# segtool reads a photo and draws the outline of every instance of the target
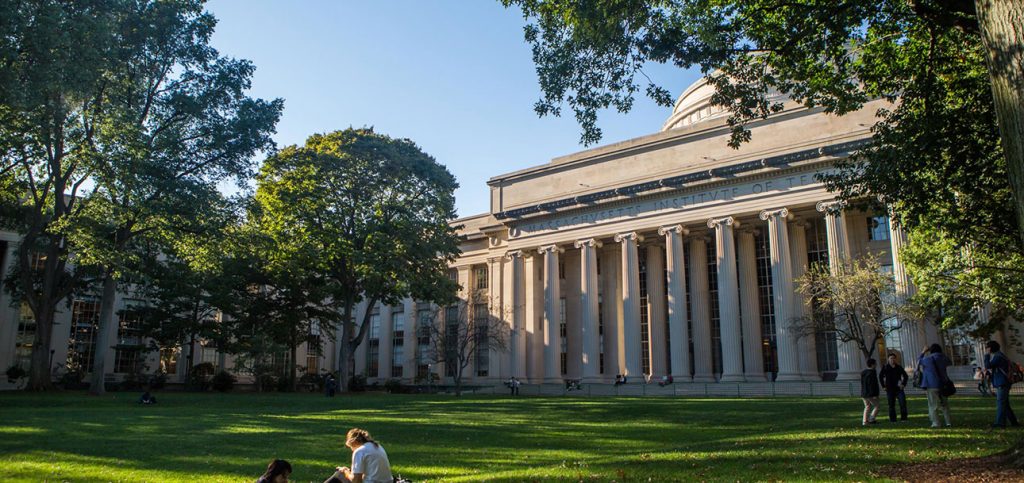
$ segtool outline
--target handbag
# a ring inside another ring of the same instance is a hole
[[[957,390],[952,380],[946,379],[942,384],[940,390],[940,394],[945,397],[948,397],[956,394]]]
[[[917,388],[921,388],[923,377],[923,372],[920,365],[918,365],[913,373],[912,382],[913,387]]]

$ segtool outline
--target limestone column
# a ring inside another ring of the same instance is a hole
[[[489,282],[488,287],[489,319],[488,323],[494,328],[503,327],[501,323],[506,323],[507,316],[503,310],[503,296],[504,292],[503,285],[503,256],[488,258],[488,272]],[[504,373],[508,372],[507,364],[503,364],[502,358],[503,354],[492,346],[488,348],[488,378],[493,380],[508,379]],[[491,337],[500,336],[492,332]]]
[[[511,315],[509,339],[509,358],[510,376],[526,380],[526,349],[524,267],[523,252],[518,250],[508,252],[506,256],[510,263],[511,267],[507,289]]]
[[[667,307],[669,326],[669,338],[671,346],[669,350],[671,361],[670,373],[675,381],[683,382],[691,380],[690,366],[688,326],[685,295],[686,287],[685,263],[682,237],[689,232],[680,225],[659,228],[659,235],[665,236],[667,276]]]
[[[600,353],[599,312],[598,276],[597,269],[597,249],[601,247],[601,243],[594,238],[576,241],[574,246],[580,250],[581,300],[582,378],[584,383],[595,383],[600,381],[599,361]]]
[[[393,335],[393,318],[394,314],[392,306],[382,306],[380,312],[380,326],[378,350],[378,371],[377,378],[385,380],[391,377],[393,355],[392,351]]]
[[[560,305],[559,254],[564,250],[555,245],[548,245],[539,248],[538,253],[543,254],[544,282],[544,307],[542,328],[543,332],[543,383],[562,383],[559,365],[560,341],[559,333],[560,313]]]
[[[641,361],[642,349],[641,345],[639,271],[637,243],[643,239],[635,232],[616,234],[614,240],[622,245],[622,266],[623,286],[622,290],[623,310],[623,336],[625,355],[625,375],[631,377],[633,381],[637,381],[643,376]]]
[[[895,225],[894,221],[890,217],[889,224],[889,229],[892,263],[895,289],[897,300],[907,300],[915,294],[916,290],[901,259],[901,255],[908,241],[906,232],[900,227]],[[908,318],[901,320],[900,336],[901,344],[900,349],[903,355],[902,365],[910,371],[917,367],[917,356],[926,342],[933,343],[926,338],[923,322]]]
[[[526,360],[525,364],[527,377],[531,383],[543,383],[543,332],[542,328],[543,312],[543,267],[538,267],[538,257],[527,256],[523,258],[524,272],[524,327],[525,335],[522,342],[525,347]]]
[[[693,382],[715,382],[713,371],[712,334],[710,315],[710,293],[709,288],[706,238],[702,237],[692,237],[690,241],[690,290],[694,360],[694,367]]]
[[[570,250],[561,257],[562,270],[562,296],[565,303],[564,311],[565,327],[565,342],[563,347],[559,338],[559,348],[560,352],[564,351],[566,360],[564,375],[565,379],[578,380],[582,378],[582,355],[583,351],[581,302],[582,298],[581,290],[582,286],[581,271],[581,252],[577,250]]]
[[[13,295],[6,290],[0,284],[0,346],[8,350],[0,350],[0,368],[7,368],[17,363],[15,346],[20,318],[20,304],[11,304]],[[5,252],[0,255],[0,278],[5,277],[16,262],[17,252],[19,242],[8,239]],[[23,367],[27,371],[29,367]]]
[[[655,380],[660,377],[669,374],[666,340],[666,314],[665,259],[663,255],[663,247],[659,244],[652,244],[647,246],[646,256],[646,271],[648,302],[648,331],[650,354],[651,379]]]
[[[824,213],[827,237],[830,269],[832,273],[838,273],[849,262],[850,250],[845,216],[842,211],[845,205],[841,202],[819,202],[816,206],[817,211]],[[836,380],[859,380],[861,369],[863,365],[861,354],[856,342],[852,341],[846,342],[838,341],[838,351],[839,367]]]
[[[809,267],[806,234],[806,223],[801,221],[789,223],[791,257],[792,261],[793,279],[797,280],[804,276]],[[820,381],[820,375],[817,365],[816,343],[814,334],[808,334],[797,339],[799,353],[798,357],[802,374],[805,381]],[[793,306],[794,310],[793,314],[795,318],[805,317],[809,312],[806,297],[798,291],[794,291]]]
[[[775,381],[802,381],[797,343],[797,332],[793,325],[793,294],[795,287],[792,275],[792,264],[787,223],[789,209],[783,209],[761,211],[760,219],[768,221],[769,246],[771,258],[773,286],[774,315],[776,327],[776,337],[779,371]]]
[[[755,241],[755,231],[745,229],[738,232],[737,258],[740,293],[742,330],[743,339],[744,373],[747,382],[762,382],[766,380],[762,351],[762,340],[761,319]]]
[[[736,267],[735,244],[733,233],[734,226],[738,227],[739,223],[730,216],[722,218],[708,220],[707,225],[715,230],[717,261],[719,313],[722,353],[722,371],[721,382],[740,382],[744,380],[743,373],[741,331],[739,316],[738,284]]]

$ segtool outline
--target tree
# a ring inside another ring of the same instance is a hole
[[[409,140],[391,138],[368,129],[350,129],[309,137],[304,146],[289,146],[266,160],[257,178],[256,202],[259,206],[260,225],[276,247],[276,257],[282,260],[304,260],[314,266],[318,285],[326,289],[341,316],[340,381],[347,381],[355,348],[366,338],[371,310],[367,308],[360,322],[355,321],[355,305],[364,300],[370,309],[378,303],[392,305],[409,296],[420,300],[446,303],[454,297],[455,283],[447,278],[447,268],[458,253],[458,239],[449,221],[454,218],[454,189],[458,186],[452,174]]]
[[[796,280],[797,290],[805,296],[809,315],[794,319],[793,326],[798,337],[811,337],[824,332],[833,332],[841,343],[851,342],[856,344],[865,359],[873,356],[880,340],[890,333],[902,329],[902,321],[919,319],[923,313],[912,303],[895,296],[894,277],[881,271],[877,260],[871,257],[838,264],[838,269],[833,273],[827,265],[815,265]]]
[[[537,113],[558,115],[563,101],[570,105],[584,129],[582,140],[589,144],[601,138],[596,123],[598,110],[609,108],[628,111],[640,86],[636,79],[647,62],[671,63],[684,68],[698,66],[717,90],[711,102],[730,109],[734,147],[750,137],[743,125],[782,109],[782,103],[768,99],[774,89],[810,107],[820,106],[828,113],[843,114],[859,108],[869,98],[927,99],[928,87],[938,78],[936,70],[979,69],[985,73],[990,121],[1000,129],[993,134],[1002,141],[1004,164],[1014,196],[1018,238],[1024,237],[1024,32],[1016,27],[1024,22],[1024,0],[852,1],[843,2],[762,0],[724,1],[613,1],[501,0],[505,6],[518,5],[530,22],[526,28],[544,97],[536,104]],[[672,104],[667,90],[648,80],[647,93],[662,105]],[[895,125],[897,111],[883,114],[883,124]],[[934,100],[955,104],[962,99],[947,98]],[[970,139],[965,133],[954,139]]]
[[[506,352],[509,335],[509,326],[500,317],[494,317],[490,314],[470,314],[469,309],[470,304],[460,301],[456,309],[450,313],[446,311],[443,324],[435,322],[442,320],[440,311],[435,314],[431,323],[418,328],[429,340],[429,352],[425,359],[435,364],[444,364],[455,385],[456,397],[461,395],[464,372],[474,361],[480,360],[480,355],[493,351]]]
[[[70,249],[75,253],[76,264],[100,266],[102,273],[101,314],[91,392],[103,393],[104,358],[114,318],[113,297],[135,239],[174,229],[176,224],[202,218],[195,212],[208,206],[218,182],[233,176],[243,180],[252,173],[251,155],[273,145],[269,137],[280,114],[282,102],[255,100],[244,95],[254,68],[250,62],[222,57],[208,44],[216,21],[202,10],[203,0],[99,0],[82,2],[23,1],[13,8],[18,20],[7,24],[0,58],[18,71],[6,78],[0,98],[5,159],[29,185],[32,210],[26,210],[23,269],[32,250],[43,250],[56,267],[44,269],[41,296],[28,298],[43,333],[49,330],[52,317],[45,308],[68,294],[54,286],[73,286],[73,281],[58,283]],[[91,186],[89,196],[79,197],[78,190],[87,183]]]

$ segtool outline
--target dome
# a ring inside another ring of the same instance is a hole
[[[667,131],[673,129],[686,127],[706,121],[728,117],[730,113],[722,106],[711,106],[711,98],[715,91],[715,87],[707,82],[707,78],[702,78],[690,85],[680,96],[675,103],[673,111],[662,127],[661,131]],[[786,100],[786,97],[777,92],[773,91],[769,94],[769,100],[774,101]]]

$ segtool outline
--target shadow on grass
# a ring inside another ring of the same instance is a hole
[[[13,469],[14,479],[88,481],[97,479],[252,481],[273,457],[288,458],[296,469],[293,481],[322,481],[339,465],[347,465],[351,454],[343,446],[344,431],[353,426],[367,428],[384,444],[397,471],[416,480],[481,481],[650,479],[657,481],[700,479],[870,479],[864,469],[907,461],[922,461],[989,454],[1009,446],[1016,433],[986,433],[980,430],[992,416],[992,399],[962,398],[953,401],[955,429],[929,430],[923,399],[911,399],[911,422],[860,427],[861,401],[852,399],[515,398],[488,396],[451,397],[410,395],[354,395],[330,399],[308,394],[160,394],[160,405],[140,407],[129,393],[94,399],[74,392],[51,395],[0,394],[0,459]]]

